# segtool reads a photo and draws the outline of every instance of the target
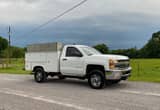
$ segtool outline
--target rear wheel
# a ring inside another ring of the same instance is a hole
[[[47,77],[47,75],[42,68],[37,68],[35,71],[34,78],[36,82],[40,83],[46,81]]]
[[[60,75],[57,77],[61,80],[65,79],[66,77],[62,75]]]
[[[100,89],[104,87],[105,85],[105,77],[102,71],[96,70],[92,70],[94,71],[91,71],[88,78],[88,82],[91,87],[95,89]]]

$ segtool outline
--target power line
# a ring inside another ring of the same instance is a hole
[[[62,13],[58,15],[44,23],[35,28],[26,34],[30,34],[35,32],[41,28],[56,20],[68,13],[75,9],[76,8],[83,4],[87,1],[89,0],[84,0],[79,3],[70,8]]]

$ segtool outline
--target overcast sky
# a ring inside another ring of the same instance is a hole
[[[45,22],[69,8],[80,2],[80,0],[0,0],[0,35],[7,38],[7,26],[11,24],[12,30],[12,45],[25,46],[32,43],[47,42],[56,42],[71,43],[91,45],[95,45],[100,43],[104,43],[108,45],[112,49],[136,47],[140,48],[150,39],[153,32],[159,31],[160,25],[160,11],[160,0],[89,0],[78,8],[64,16],[55,22],[53,22],[32,34],[26,34],[36,27]]]

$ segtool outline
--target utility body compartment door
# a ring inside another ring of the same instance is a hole
[[[83,69],[84,65],[84,60],[83,56],[79,50],[75,47],[68,47],[64,49],[64,52],[60,59],[60,67],[61,73],[64,75],[77,76],[81,76],[85,75],[83,74],[84,70],[83,72],[84,68]]]

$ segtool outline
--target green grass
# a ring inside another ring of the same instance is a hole
[[[5,68],[0,68],[0,73],[4,73],[17,74],[28,74],[32,72],[28,71],[25,71],[24,68],[24,59],[22,58],[18,58],[20,59],[11,59],[11,63],[9,67]]]
[[[156,82],[160,82],[160,59],[131,59],[132,72],[132,76],[128,79],[131,81],[139,81]],[[0,68],[0,73],[4,73],[17,74],[28,74],[32,72],[28,71],[25,71],[24,68],[24,59],[12,59],[11,62],[11,67],[6,68],[4,69]]]
[[[160,82],[160,59],[132,59],[131,61],[132,71],[132,75],[129,79],[129,80],[134,81],[140,81],[155,82]]]

